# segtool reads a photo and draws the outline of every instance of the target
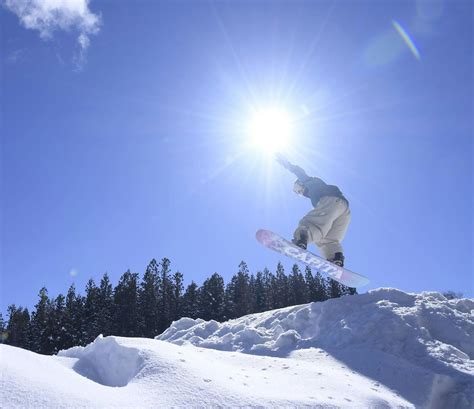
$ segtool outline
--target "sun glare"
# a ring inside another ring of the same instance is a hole
[[[248,126],[248,134],[250,145],[255,148],[265,153],[270,154],[283,150],[288,146],[291,138],[292,128],[292,122],[288,112],[282,109],[273,107],[257,110],[253,115]]]

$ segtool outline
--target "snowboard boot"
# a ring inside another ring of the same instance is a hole
[[[307,249],[308,239],[308,233],[306,230],[302,229],[298,229],[292,241],[292,243],[301,248],[305,250]]]
[[[344,265],[344,256],[342,252],[336,252],[334,258],[328,261],[332,262],[334,264],[339,265],[337,266],[343,267]]]

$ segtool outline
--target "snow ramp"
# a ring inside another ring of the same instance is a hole
[[[439,293],[433,292],[410,294],[399,290],[382,288],[363,294],[254,314],[222,323],[184,318],[173,323],[170,328],[156,338],[180,345],[189,344],[201,347],[227,351],[237,351],[251,354],[284,357],[304,357],[310,355],[312,349],[323,349],[353,369],[396,390],[408,400],[422,407],[437,408],[471,408],[474,401],[474,301],[469,299],[449,300]]]

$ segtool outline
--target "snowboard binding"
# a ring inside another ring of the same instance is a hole
[[[330,260],[327,261],[333,262],[332,263],[337,265],[340,267],[344,267],[344,260],[345,258],[342,252],[336,252],[334,258]]]
[[[292,243],[301,248],[304,250],[307,250],[308,240],[308,234],[306,230],[300,229],[299,229],[297,234],[296,234],[294,240],[293,238]]]

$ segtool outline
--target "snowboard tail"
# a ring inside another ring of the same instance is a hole
[[[362,275],[351,271],[336,265],[310,252],[299,247],[277,234],[265,229],[259,229],[256,234],[257,240],[266,247],[299,261],[318,271],[327,275],[334,280],[349,287],[360,287],[369,284],[369,279]]]

